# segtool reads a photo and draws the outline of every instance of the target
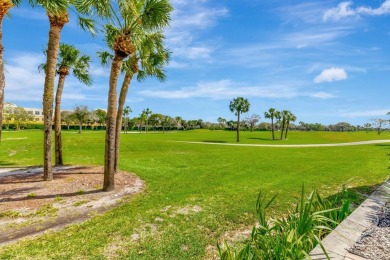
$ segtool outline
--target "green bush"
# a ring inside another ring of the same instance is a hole
[[[340,196],[336,196],[333,200],[323,200],[317,191],[312,191],[307,199],[304,198],[304,190],[303,186],[300,200],[294,209],[288,212],[287,216],[275,219],[269,219],[266,214],[269,207],[275,199],[276,195],[267,202],[261,192],[258,197],[256,211],[259,224],[253,228],[250,241],[242,249],[237,252],[232,251],[226,243],[224,252],[218,244],[219,255],[222,260],[255,259],[301,259],[310,258],[308,253],[319,243],[326,256],[328,256],[324,248],[321,243],[321,239],[327,234],[350,213],[349,206],[350,202],[347,198],[347,193],[344,186]]]

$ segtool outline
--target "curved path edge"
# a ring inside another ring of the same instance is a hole
[[[275,145],[271,144],[247,144],[227,143],[207,142],[185,141],[173,141],[176,142],[192,144],[199,144],[214,145],[235,146],[256,147],[278,147],[287,148],[308,147],[328,147],[347,146],[351,146],[364,145],[373,144],[390,143],[390,140],[371,140],[367,141],[351,142],[344,143],[340,143],[320,144],[295,144],[287,145],[289,144],[284,145],[276,144]]]

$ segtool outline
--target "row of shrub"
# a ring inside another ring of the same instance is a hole
[[[267,215],[267,210],[275,199],[276,195],[267,202],[262,193],[259,194],[256,207],[258,225],[253,228],[250,240],[245,245],[241,250],[234,251],[225,243],[224,250],[218,245],[219,256],[222,260],[267,259],[311,259],[308,253],[319,243],[325,254],[329,259],[328,255],[321,243],[321,239],[329,233],[344,219],[350,214],[350,202],[347,195],[347,190],[343,187],[342,192],[332,200],[324,200],[317,191],[312,191],[307,199],[304,198],[304,189],[302,189],[300,200],[295,207],[288,212],[286,216],[274,219],[270,219]]]

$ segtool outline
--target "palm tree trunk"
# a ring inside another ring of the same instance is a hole
[[[54,122],[55,126],[55,164],[58,165],[63,165],[62,148],[61,127],[61,98],[63,90],[66,75],[60,74],[56,93],[55,104],[55,118]]]
[[[0,143],[2,139],[3,118],[4,100],[5,79],[4,64],[3,56],[3,52],[2,35],[2,25],[3,19],[7,13],[9,9],[13,7],[12,2],[10,1],[5,1],[7,2],[3,3],[2,8],[0,11]]]
[[[4,65],[3,54],[2,35],[2,27],[3,17],[0,17],[1,18],[0,21],[0,143],[2,139],[2,137],[3,117],[4,98],[5,80]]]
[[[44,180],[48,181],[53,179],[52,162],[52,155],[51,151],[52,145],[52,134],[53,112],[54,86],[55,77],[56,73],[56,63],[58,55],[60,40],[60,34],[63,27],[68,21],[68,16],[67,13],[64,17],[60,17],[48,15],[50,23],[49,38],[48,46],[44,89],[43,98],[44,126]]]
[[[116,53],[111,68],[109,85],[108,100],[107,118],[106,125],[105,150],[105,159],[104,176],[103,191],[110,191],[114,190],[115,186],[114,178],[115,170],[115,158],[116,154],[115,149],[116,141],[115,143],[116,131],[117,107],[117,94],[116,90],[119,74],[125,57],[120,55]]]
[[[122,118],[123,110],[129,86],[133,76],[128,73],[126,73],[122,86],[119,98],[117,115],[116,122],[116,126],[115,147],[115,152],[116,156],[115,157],[114,172],[117,173],[118,169],[119,159],[119,155],[120,137],[122,122]]]
[[[285,125],[285,121],[283,120],[281,129],[281,133],[280,140],[283,140],[283,136]]]
[[[237,116],[238,114],[237,121],[237,142],[241,141],[240,140],[239,134],[240,128],[240,113],[241,112],[237,111]]]
[[[271,125],[272,137],[273,141],[275,139],[274,132],[274,119],[275,118],[271,117]]]
[[[285,135],[285,139],[287,139],[287,137],[289,126],[289,121],[287,121],[286,130]]]

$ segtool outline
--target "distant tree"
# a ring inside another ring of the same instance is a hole
[[[146,125],[146,132],[148,132],[149,117],[153,112],[148,108],[147,108],[143,110],[142,113],[143,114],[144,114],[145,121]]]
[[[260,116],[256,114],[252,114],[251,116],[246,118],[245,120],[246,124],[248,124],[250,131],[251,132],[253,132],[253,129],[259,121],[260,117],[261,118]]]
[[[225,127],[227,122],[226,119],[222,118],[223,117],[218,117],[217,122],[218,120],[219,126],[219,128],[225,129],[223,128]]]
[[[76,106],[76,107],[73,112],[72,115],[74,119],[79,125],[79,133],[83,132],[82,131],[82,125],[86,122],[87,122],[90,112],[87,106]]]
[[[365,130],[367,134],[369,130],[371,130],[372,125],[370,123],[367,123],[363,125],[364,130],[365,128]]]
[[[258,125],[259,130],[269,130],[270,128],[270,124],[269,124],[266,122],[263,122],[259,123],[259,127]]]
[[[129,106],[125,106],[123,109],[124,125],[124,133],[127,134],[128,124],[129,119],[129,115],[132,111],[130,107]]]
[[[4,114],[3,118],[5,122],[6,126],[6,129],[9,130],[9,127],[10,123],[14,116],[14,109],[17,107],[7,102],[4,105]]]
[[[176,124],[177,130],[178,131],[179,131],[179,127],[182,127],[182,121],[183,121],[182,117],[178,116],[177,115],[174,119]]]
[[[283,135],[287,121],[287,116],[288,118],[289,111],[285,110],[284,110],[280,112],[281,120],[281,131],[280,140],[284,139],[283,138]]]
[[[101,109],[97,109],[96,108],[95,113],[98,119],[97,121],[99,124],[102,129],[103,124],[104,126],[107,118],[107,112],[105,110]]]
[[[270,119],[271,119],[271,124],[272,138],[273,140],[275,139],[274,130],[275,132],[275,127],[274,120],[277,112],[275,108],[271,108],[266,112],[264,114],[265,118]]]
[[[70,127],[70,125],[73,121],[74,120],[72,116],[72,112],[70,111],[61,111],[61,121],[65,123],[67,126],[68,131]]]
[[[94,126],[98,121],[99,120],[97,116],[95,111],[89,111],[89,112],[86,122],[89,127],[90,125],[91,130],[95,129],[94,128]]]
[[[25,124],[26,123],[33,120],[34,118],[34,116],[28,113],[24,108],[20,107],[16,107],[13,111],[13,118],[16,128],[16,130],[20,130]]]
[[[377,130],[378,135],[379,135],[386,129],[382,128],[389,122],[389,120],[379,119],[372,119],[373,123],[373,128],[374,126]]]
[[[239,134],[240,128],[240,116],[242,113],[246,113],[249,111],[250,105],[249,101],[248,100],[243,98],[244,97],[237,97],[231,101],[229,107],[231,112],[234,112],[237,117],[237,142],[241,141],[240,140]]]
[[[163,133],[165,133],[165,131],[166,127],[170,127],[171,123],[172,125],[173,120],[170,116],[164,115],[163,116],[161,122],[163,129]]]

